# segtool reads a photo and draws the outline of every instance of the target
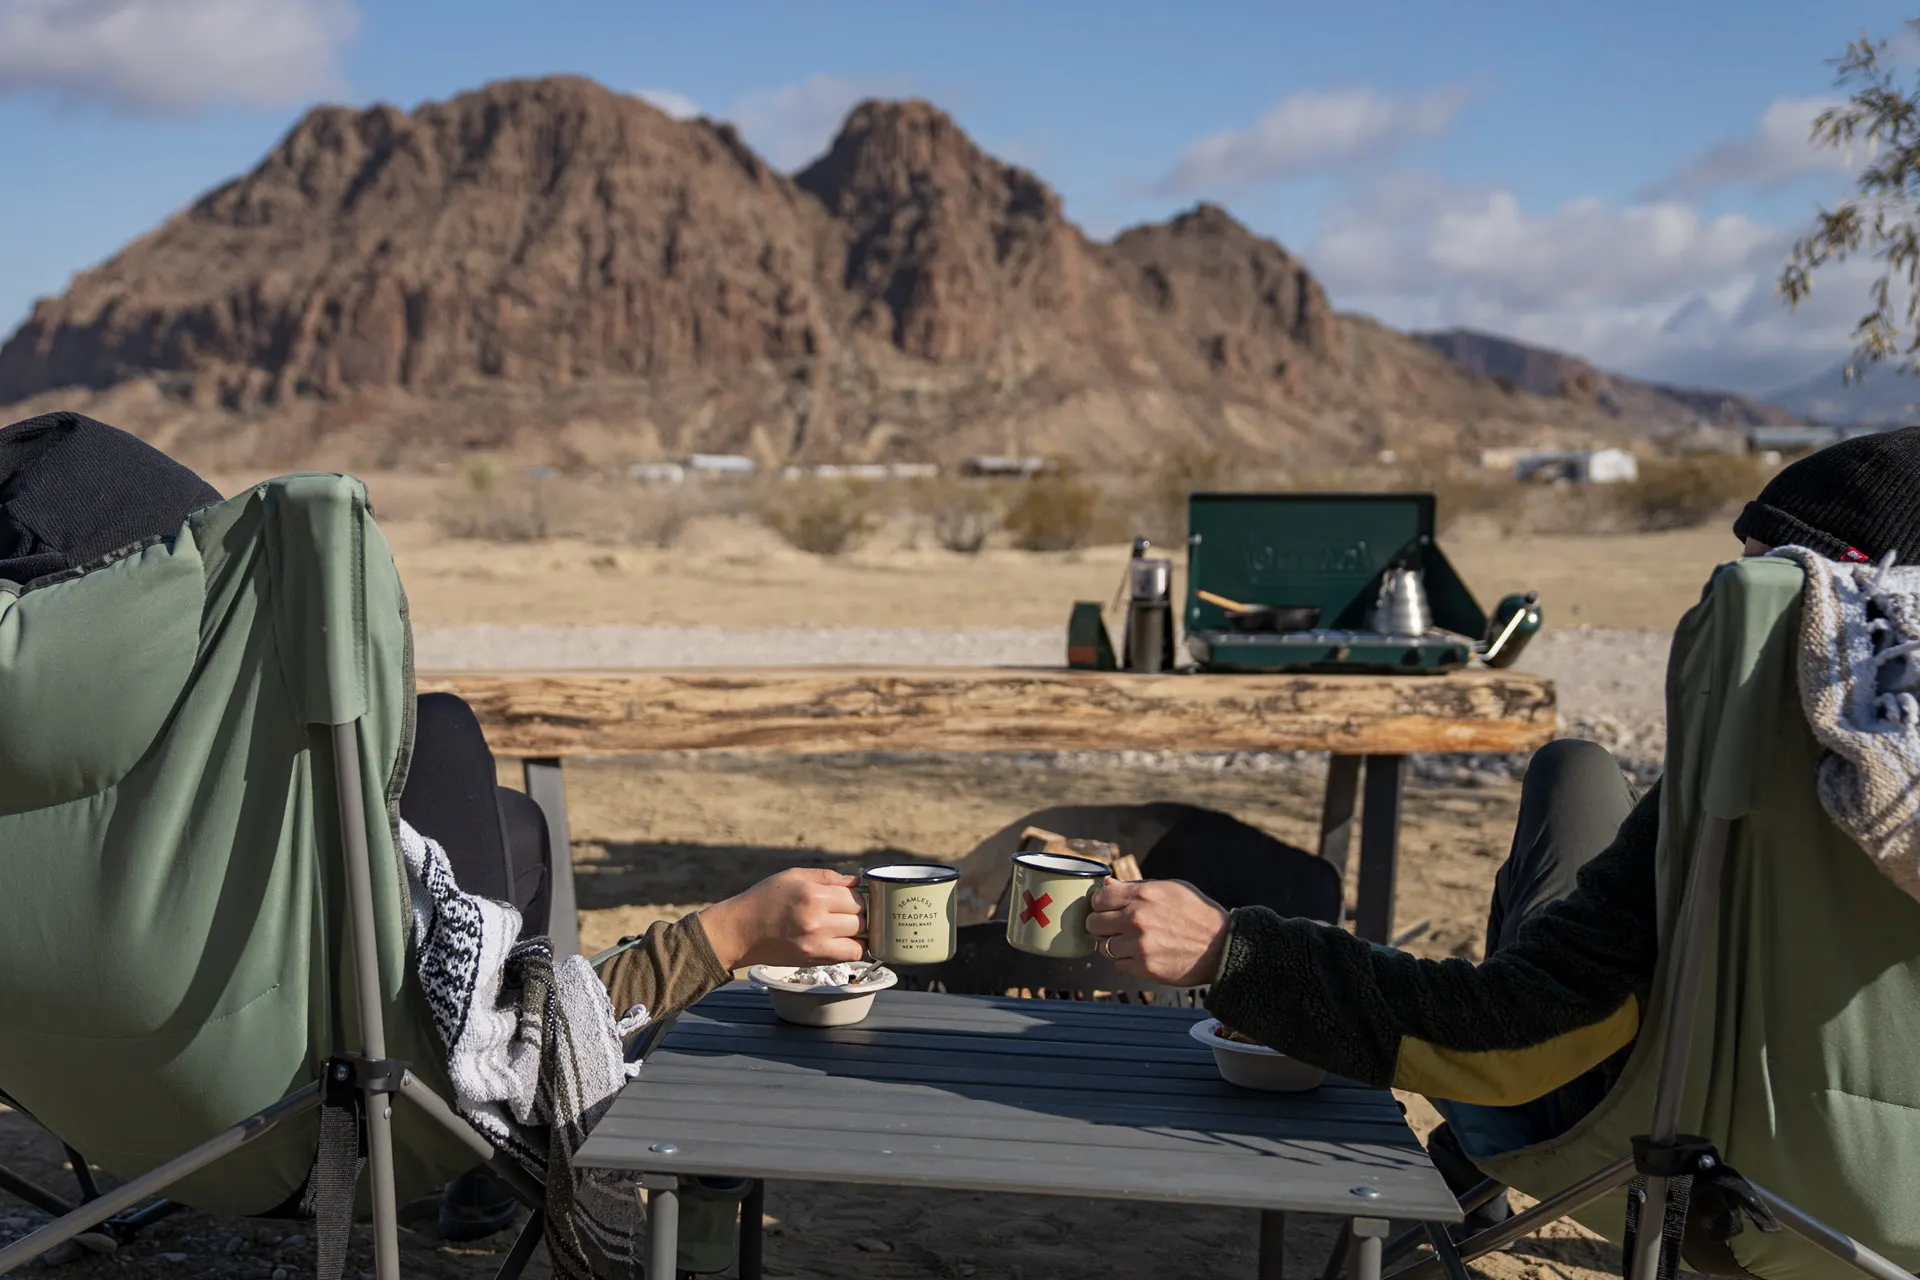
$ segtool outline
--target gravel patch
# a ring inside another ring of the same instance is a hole
[[[965,628],[792,627],[788,628],[461,625],[420,627],[416,634],[416,659],[421,670],[566,670],[642,667],[783,666],[841,665],[931,667],[1059,665],[1063,657],[1064,628]],[[1566,627],[1545,629],[1529,646],[1517,668],[1554,678],[1560,696],[1562,735],[1593,739],[1612,751],[1642,785],[1658,774],[1664,739],[1664,672],[1670,635],[1663,631]],[[1287,752],[1129,752],[1007,753],[1007,759],[1072,771],[1118,769],[1153,772],[1319,768],[1320,756]],[[1414,777],[1431,783],[1471,785],[1517,778],[1525,769],[1526,755],[1419,756],[1411,763]],[[860,760],[879,764],[882,754],[866,754]]]
[[[416,661],[421,670],[542,669],[549,670],[640,667],[781,666],[795,665],[932,666],[1058,665],[1065,659],[1065,629],[1029,628],[914,629],[858,627],[794,627],[786,628],[460,625],[417,628]]]

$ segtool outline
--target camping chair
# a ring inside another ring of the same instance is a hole
[[[1185,880],[1229,909],[1262,904],[1287,915],[1337,923],[1342,907],[1340,875],[1332,864],[1221,813],[1184,804],[1158,803],[1126,806],[1072,806],[1043,810],[1001,829],[962,860],[968,874],[977,879],[979,896],[998,902],[987,922],[959,926],[953,959],[934,965],[897,966],[904,988],[966,994],[1000,994],[1016,989],[1043,998],[1083,1000],[1099,995],[1126,1001],[1198,1005],[1204,998],[1204,988],[1171,988],[1126,977],[1102,954],[1064,961],[1033,956],[1013,948],[1004,939],[1011,857],[1023,832],[1032,826],[1111,844],[1138,858],[1144,875]]]
[[[1920,1253],[1920,904],[1898,890],[1824,813],[1814,786],[1821,753],[1802,713],[1796,674],[1803,572],[1787,560],[1756,559],[1723,566],[1677,631],[1667,676],[1668,741],[1657,868],[1663,952],[1652,999],[1621,1077],[1598,1107],[1562,1136],[1526,1148],[1503,1150],[1500,1109],[1447,1103],[1442,1108],[1471,1159],[1490,1178],[1540,1199],[1539,1204],[1454,1246],[1441,1231],[1409,1232],[1385,1248],[1387,1266],[1427,1240],[1436,1252],[1396,1273],[1405,1280],[1465,1276],[1463,1264],[1567,1215],[1623,1245],[1629,1280],[1666,1280],[1682,1258],[1695,1269],[1773,1277],[1835,1276],[1838,1262],[1884,1280],[1909,1280]],[[1704,1221],[1743,1201],[1753,1210],[1737,1235]],[[1468,1209],[1491,1198],[1491,1183],[1462,1198]]]
[[[338,1277],[355,1204],[373,1216],[375,1274],[398,1277],[397,1205],[485,1162],[535,1211],[501,1272],[516,1275],[539,1243],[543,1187],[456,1114],[426,999],[409,971],[410,898],[396,840],[397,804],[411,751],[414,697],[410,631],[398,576],[359,482],[333,475],[276,479],[190,516],[178,535],[29,589],[0,582],[0,1090],[34,1120],[123,1182],[75,1207],[11,1174],[0,1185],[62,1216],[0,1252],[0,1275],[114,1219],[163,1192],[198,1208],[239,1215],[287,1215],[311,1185],[323,1273]],[[88,1193],[87,1160],[72,1163]]]

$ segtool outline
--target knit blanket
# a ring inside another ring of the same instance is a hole
[[[639,1275],[634,1244],[641,1213],[633,1175],[604,1171],[575,1171],[573,1155],[637,1066],[625,1063],[622,1040],[648,1023],[648,1011],[639,1006],[617,1019],[605,989],[586,960],[575,954],[556,964],[547,938],[519,939],[521,920],[513,907],[462,892],[441,847],[402,822],[398,831],[410,885],[416,972],[427,997],[443,1047],[457,1110],[501,1151],[546,1185],[545,1238],[554,1273],[570,1280],[616,1280]]]
[[[1818,796],[1828,816],[1872,857],[1881,872],[1906,894],[1920,901],[1920,566],[1896,567],[1892,554],[1877,564],[1837,563],[1803,548],[1787,547],[1773,552],[1804,569],[1803,616],[1797,666],[1804,713],[1823,754],[1818,773]]]

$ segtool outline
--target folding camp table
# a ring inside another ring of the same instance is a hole
[[[1286,1212],[1325,1214],[1347,1220],[1353,1243],[1353,1280],[1378,1280],[1388,1219],[1457,1223],[1461,1210],[1407,1125],[1392,1093],[1331,1077],[1317,1090],[1290,1094],[1248,1091],[1222,1082],[1208,1050],[1189,1035],[1199,1016],[1193,1009],[885,991],[863,1023],[839,1029],[797,1028],[777,1021],[763,992],[734,983],[678,1017],[575,1158],[579,1166],[639,1171],[650,1196],[650,1275],[670,1275],[676,1255],[678,1179],[706,1175],[926,1187],[1240,1207],[1260,1211],[1260,1277],[1278,1277]],[[758,1280],[760,1205],[752,1199],[743,1213],[741,1275]]]

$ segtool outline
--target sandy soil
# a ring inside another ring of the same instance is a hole
[[[568,772],[583,936],[589,949],[726,895],[795,862],[854,867],[873,854],[952,859],[1010,820],[1050,804],[1173,799],[1220,807],[1296,843],[1310,843],[1320,800],[1313,768],[1192,770],[1062,767],[1044,760],[996,758],[887,763],[709,756],[586,761]],[[799,554],[738,519],[696,523],[674,552],[587,542],[484,544],[442,538],[426,515],[425,485],[376,477],[375,490],[421,627],[516,623],[610,626],[1060,628],[1073,599],[1110,600],[1125,556],[1120,547],[1044,556],[995,549],[970,558],[943,553],[909,527],[892,529],[857,554],[833,562]],[[1253,1274],[1254,1216],[1239,1212],[921,1192],[889,1193],[883,1202],[859,1188],[777,1184],[769,1192],[769,1275],[869,1279],[900,1276],[1108,1277]],[[1710,566],[1735,552],[1730,535],[1720,528],[1634,537],[1510,539],[1469,529],[1442,543],[1485,603],[1511,588],[1541,591],[1550,625],[1630,630],[1573,632],[1553,650],[1583,705],[1628,704],[1657,717],[1658,635],[1694,600]],[[1516,786],[1480,778],[1478,786],[1413,786],[1407,800],[1397,929],[1430,925],[1411,949],[1428,956],[1478,957],[1492,875],[1506,851]],[[190,1213],[163,1223],[118,1257],[84,1256],[64,1269],[75,1277],[211,1275],[285,1280],[312,1267],[307,1224],[240,1223]],[[1503,1280],[1617,1275],[1618,1253],[1564,1226],[1480,1264],[1479,1274]],[[449,1279],[491,1275],[506,1238],[459,1250],[433,1240],[431,1206],[413,1208],[406,1243],[410,1273]],[[19,1117],[0,1112],[0,1156],[53,1183],[65,1157]],[[1289,1235],[1289,1273],[1317,1275],[1331,1238],[1326,1224],[1300,1222]],[[9,1201],[0,1205],[0,1241],[38,1220]],[[1435,1117],[1417,1097],[1409,1114],[1423,1133]]]
[[[672,551],[585,543],[492,544],[447,540],[417,521],[386,525],[420,624],[564,622],[570,625],[972,627],[1063,627],[1075,600],[1111,601],[1125,565],[1124,546],[1039,554],[992,548],[970,557],[950,554],[902,529],[843,558],[829,560],[793,551],[763,529],[736,520],[696,524]],[[1485,607],[1510,590],[1539,590],[1549,624],[1669,629],[1695,600],[1712,566],[1738,553],[1731,537],[1720,528],[1586,539],[1534,536],[1522,540],[1471,532],[1443,546]]]

